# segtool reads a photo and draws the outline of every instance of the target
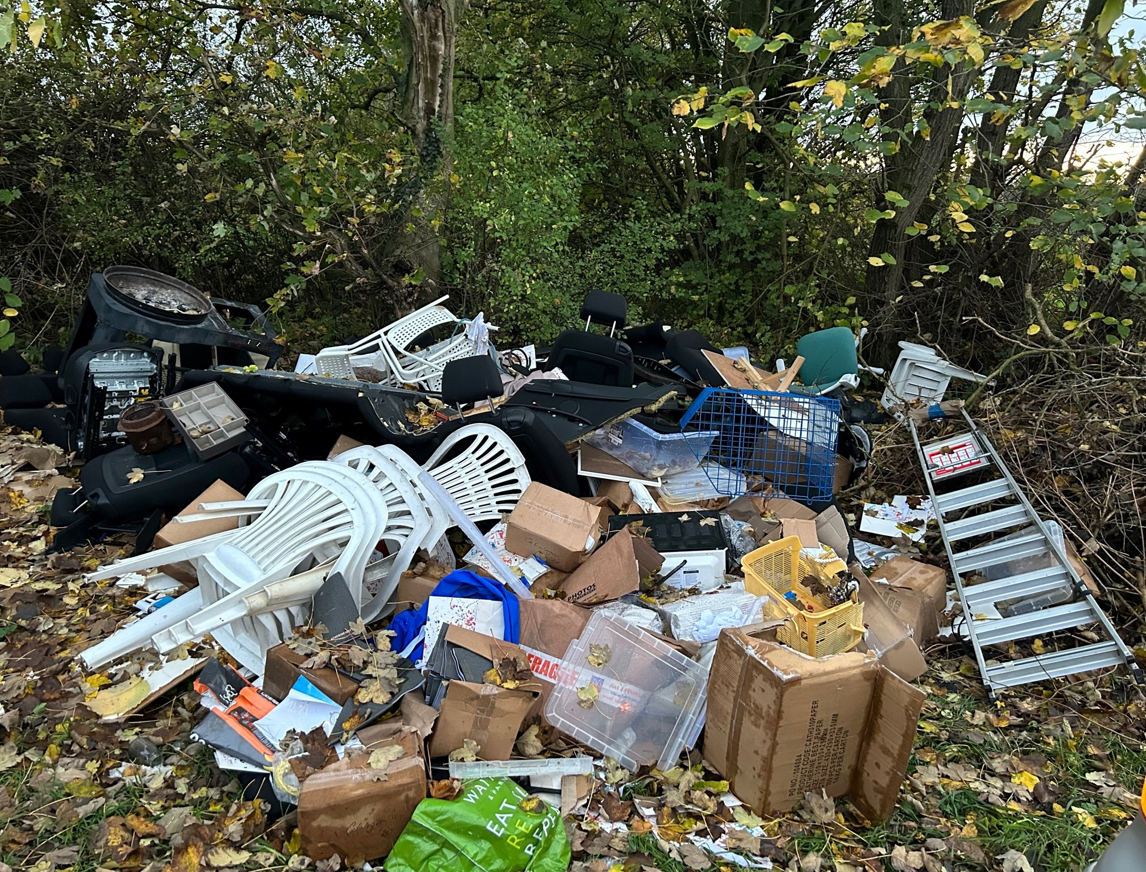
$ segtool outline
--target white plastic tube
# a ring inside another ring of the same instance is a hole
[[[433,477],[427,470],[420,473],[420,480],[426,488],[444,507],[452,518],[488,561],[495,574],[521,599],[532,599],[533,595],[520,579],[516,577],[499,557],[475,524],[465,513],[457,502]]]

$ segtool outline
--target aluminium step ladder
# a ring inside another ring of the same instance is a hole
[[[908,421],[965,618],[964,632],[974,650],[978,666],[991,699],[1002,689],[1112,666],[1128,666],[1139,684],[1144,679],[1132,653],[1067,558],[1063,541],[1034,510],[995,448],[965,410],[961,411],[969,431],[923,445],[913,420]],[[988,662],[983,647],[1003,644],[1092,624],[1104,640],[1006,662]],[[966,474],[993,468],[1000,477],[937,494],[936,486]],[[1017,531],[967,550],[955,550],[965,540],[1011,530]],[[958,517],[963,510],[985,508],[997,503],[1001,505],[969,517]]]

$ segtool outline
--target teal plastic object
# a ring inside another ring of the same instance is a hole
[[[808,391],[815,392],[833,386],[845,375],[855,375],[858,371],[858,362],[853,331],[846,327],[840,326],[818,331],[803,336],[797,343],[797,354],[805,359],[799,373],[802,383]]]
[[[529,794],[508,778],[486,778],[468,782],[460,795],[452,801],[427,799],[419,803],[410,822],[402,833],[384,865],[386,872],[567,872],[571,859],[571,850],[560,815],[543,801],[537,811],[527,811],[520,807]]]

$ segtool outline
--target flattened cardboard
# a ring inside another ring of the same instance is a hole
[[[154,538],[154,548],[168,547],[238,528],[238,517],[228,517],[185,523],[177,523],[172,519],[157,532]],[[199,504],[206,502],[218,502],[244,499],[244,495],[221,480],[217,480],[175,516],[180,517],[200,513]],[[161,566],[160,570],[186,585],[195,586],[198,582],[197,576],[191,564],[186,561]]]
[[[901,622],[913,630],[913,637],[918,645],[925,646],[936,638],[939,630],[938,617],[933,602],[923,593],[895,585],[886,585],[874,582],[891,610]]]
[[[419,608],[427,601],[441,580],[408,572],[401,576],[395,594],[395,614],[411,609]]]
[[[764,518],[760,512],[764,502],[748,496],[741,496],[730,503],[725,512],[734,519],[751,525],[757,545],[761,546],[781,537],[782,533],[780,521],[772,518]]]
[[[590,605],[617,599],[624,595],[638,591],[641,579],[655,574],[664,562],[664,557],[644,538],[633,535],[631,528],[625,527],[616,533],[567,578],[561,587],[567,601],[575,604]]]
[[[336,702],[342,705],[357,692],[359,685],[354,681],[331,668],[313,669],[302,669],[300,665],[309,658],[292,651],[285,643],[274,647],[267,652],[263,680],[263,690],[275,699],[283,700],[300,675],[304,676],[320,690]]]
[[[340,435],[330,450],[326,459],[331,460],[343,453],[354,448],[363,446],[363,443],[344,435]]]
[[[843,489],[847,487],[852,475],[854,465],[853,461],[841,455],[837,455],[834,477],[833,478],[833,495],[838,495]]]
[[[874,821],[891,815],[906,770],[916,725],[926,695],[891,674],[872,656],[853,652],[817,659],[732,629],[721,632],[709,682],[704,754],[706,761],[731,782],[732,792],[760,815],[789,811],[801,802],[806,792],[825,790],[830,797],[850,795],[859,810]]]
[[[931,601],[937,614],[942,613],[946,606],[947,586],[947,573],[942,568],[914,560],[909,557],[901,555],[891,559],[872,572],[870,577],[874,581],[882,581],[886,584],[919,592]]]
[[[415,730],[402,726],[382,727],[365,729],[360,737],[367,746],[367,751],[330,764],[309,776],[302,784],[298,804],[298,821],[302,851],[312,859],[323,860],[337,854],[348,864],[355,865],[387,855],[409,822],[418,803],[427,796],[427,779],[425,762],[421,755],[421,743]],[[390,762],[384,773],[369,768],[369,750],[395,744],[403,750],[403,756]]]
[[[599,541],[601,530],[601,510],[580,499],[534,481],[529,485],[507,522],[506,549],[521,556],[537,556],[556,569],[571,572],[587,558],[586,546],[589,539]]]
[[[763,500],[755,500],[761,512],[765,517],[772,516],[782,521],[788,518],[799,520],[816,520],[817,514],[811,509],[792,499],[770,498]]]
[[[787,518],[782,521],[782,537],[794,536],[798,537],[803,548],[810,549],[818,548],[820,544],[817,529],[817,523],[813,520]]]
[[[533,649],[559,658],[564,656],[571,642],[579,637],[592,614],[589,610],[561,600],[536,598],[519,602],[520,644],[525,648]]]

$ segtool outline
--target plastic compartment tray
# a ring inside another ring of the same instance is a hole
[[[675,765],[700,716],[706,700],[707,669],[625,621],[595,611],[580,637],[569,645],[558,680],[544,711],[548,722],[575,739],[614,759],[633,772],[643,765],[655,764],[662,770]]]
[[[164,398],[161,403],[167,414],[186,442],[200,459],[210,459],[244,442],[250,437],[246,430],[247,418],[221,387],[214,383],[209,383]]]
[[[628,419],[597,431],[586,438],[585,442],[612,455],[640,474],[652,480],[696,469],[719,433],[715,431],[661,434],[632,419]]]
[[[731,483],[731,487],[734,492],[743,493],[749,490],[746,477],[738,472],[727,468],[719,464],[706,463],[694,469],[672,475],[664,478],[659,489],[663,503],[671,504],[699,503],[704,501],[723,498],[727,496],[714,482]]]
[[[609,519],[610,532],[614,532],[626,526],[634,526],[634,531],[646,534],[654,548],[663,554],[679,551],[709,551],[729,548],[729,543],[720,520],[720,511],[688,511],[687,512],[613,515]],[[701,523],[710,519],[712,523]]]

